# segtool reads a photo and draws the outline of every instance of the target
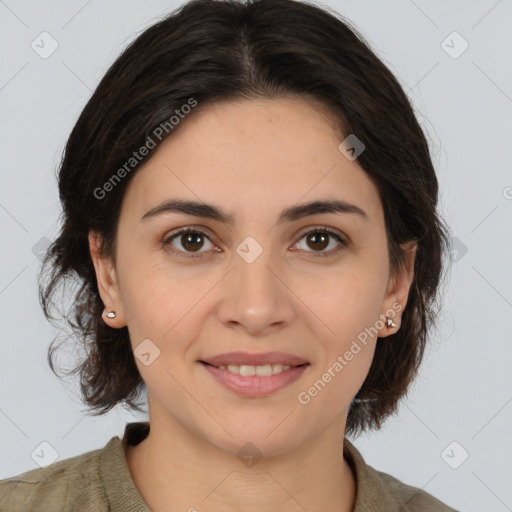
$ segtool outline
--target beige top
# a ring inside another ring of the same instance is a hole
[[[38,468],[0,481],[0,510],[8,512],[42,512],[65,511],[96,512],[108,511],[115,512],[149,512],[149,508],[138,491],[131,476],[126,460],[125,451],[127,444],[136,445],[149,434],[149,422],[134,422],[126,425],[122,441],[118,436],[112,437],[104,447],[54,463],[44,468]],[[457,512],[422,490],[405,484],[388,474],[378,471],[366,464],[362,456],[352,443],[345,437],[343,452],[355,475],[357,486],[355,507],[352,512]]]

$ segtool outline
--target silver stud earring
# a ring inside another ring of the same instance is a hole
[[[388,328],[392,327],[396,327],[396,325],[390,317],[386,317],[386,324]]]
[[[115,311],[112,311],[108,312],[106,316],[109,318],[114,318],[116,317],[116,313]]]

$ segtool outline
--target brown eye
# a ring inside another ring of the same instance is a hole
[[[304,249],[308,252],[317,252],[316,256],[327,256],[337,252],[347,245],[341,236],[336,232],[326,227],[322,228],[317,228],[309,231],[301,236],[301,240],[306,239],[307,248],[312,249],[312,250]],[[338,243],[338,247],[327,251],[325,249],[331,244],[332,238]]]
[[[179,253],[188,256],[193,256],[195,252],[199,255],[208,251],[201,251],[207,240],[213,247],[212,243],[206,234],[200,231],[184,228],[175,233],[162,242],[164,246],[170,246],[172,252]]]
[[[203,235],[199,233],[193,232],[194,233],[189,233],[181,235],[180,241],[183,247],[187,250],[195,251],[201,248],[204,242],[202,241]]]
[[[307,235],[307,242],[310,248],[322,250],[325,249],[328,245],[329,240],[330,236],[322,232],[315,232]]]

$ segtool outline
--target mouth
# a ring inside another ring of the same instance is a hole
[[[271,394],[297,380],[310,365],[308,361],[290,354],[275,352],[260,354],[251,354],[238,352],[219,355],[198,361],[216,381],[228,389],[240,395],[247,397],[263,397]]]

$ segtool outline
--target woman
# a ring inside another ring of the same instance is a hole
[[[78,366],[84,401],[98,415],[121,403],[140,410],[139,394],[147,389],[149,421],[128,424],[122,440],[114,436],[105,447],[0,482],[0,498],[7,510],[293,511],[454,511],[431,495],[369,466],[346,436],[377,428],[394,412],[416,374],[435,315],[434,309],[449,235],[437,211],[438,184],[425,137],[398,82],[362,39],[342,18],[313,5],[289,0],[233,1],[194,0],[143,32],[112,65],[83,111],[70,136],[60,170],[59,189],[64,212],[63,225],[44,262],[51,272],[48,281],[41,281],[41,301],[49,320],[55,291],[73,277],[80,282],[68,320],[87,348],[87,358]]]

